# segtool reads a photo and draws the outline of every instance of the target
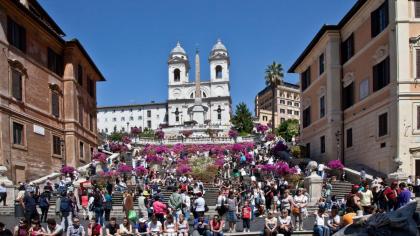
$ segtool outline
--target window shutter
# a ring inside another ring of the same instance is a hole
[[[12,96],[16,99],[20,101],[22,100],[22,79],[20,73],[14,70],[12,70]]]
[[[417,106],[417,130],[420,130],[420,106]]]
[[[19,48],[20,48],[22,52],[26,52],[26,32],[25,28],[24,28],[20,26],[19,27]]]
[[[7,35],[8,41],[11,45],[12,42],[13,36],[13,22],[11,18],[7,17]]]
[[[420,49],[416,49],[416,73],[415,78],[420,78]],[[418,5],[420,5],[419,3]]]
[[[414,6],[415,14],[415,18],[420,18],[420,1],[418,0],[414,0]]]
[[[377,12],[375,11],[371,13],[371,36],[372,38],[376,36],[377,34],[377,29],[378,21]]]
[[[372,68],[373,70],[373,91],[377,91],[378,87],[378,66],[376,65]]]

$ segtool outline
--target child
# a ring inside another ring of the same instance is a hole
[[[243,232],[250,232],[250,228],[251,212],[251,207],[249,205],[249,201],[245,201],[245,203],[242,209],[242,213],[243,227]]]

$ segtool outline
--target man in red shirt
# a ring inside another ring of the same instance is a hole
[[[386,187],[384,191],[383,192],[385,199],[385,200],[387,203],[387,207],[386,211],[389,211],[394,210],[397,208],[398,198],[398,182],[394,181],[395,182],[392,182],[391,186]]]

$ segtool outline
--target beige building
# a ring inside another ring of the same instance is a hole
[[[300,114],[300,91],[299,86],[291,83],[284,82],[283,84],[278,86],[275,93],[276,94],[275,115],[275,123],[277,127],[283,122],[290,119],[295,119],[299,120]],[[272,114],[272,91],[270,87],[266,87],[258,93],[255,99],[255,114],[259,123],[264,124],[271,124]]]
[[[302,95],[301,142],[309,148],[310,157],[318,160],[325,161],[338,158],[343,160],[347,166],[360,168],[365,166],[385,174],[400,173],[407,175],[420,175],[420,87],[419,83],[420,73],[420,2],[405,0],[377,0],[373,1],[359,0],[337,25],[324,25],[319,32],[288,71],[292,73],[300,73]]]
[[[96,107],[96,82],[105,80],[101,73],[80,43],[76,39],[68,41],[63,39],[64,33],[39,4],[36,0],[1,0],[0,5],[0,78],[0,164],[8,168],[8,177],[16,182],[34,179],[60,169],[61,165],[66,163],[75,167],[90,161],[92,150],[97,146]]]

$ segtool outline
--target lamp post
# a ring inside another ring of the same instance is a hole
[[[337,152],[337,160],[340,160],[340,153],[341,135],[342,135],[341,131],[338,130],[335,134],[336,138]]]

